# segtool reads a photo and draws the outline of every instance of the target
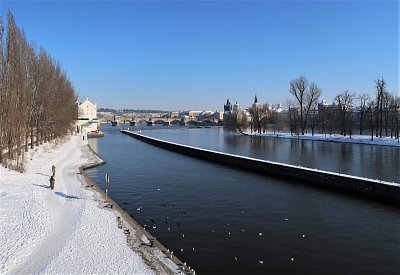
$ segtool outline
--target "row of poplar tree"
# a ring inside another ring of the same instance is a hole
[[[58,62],[51,57],[43,48],[37,49],[34,44],[28,42],[23,29],[16,25],[13,15],[9,10],[6,25],[0,16],[0,163],[7,166],[11,166],[18,170],[23,170],[23,156],[25,151],[51,139],[65,137],[72,128],[77,115],[76,104],[77,98],[74,88],[67,75]]]

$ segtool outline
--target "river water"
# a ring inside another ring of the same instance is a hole
[[[110,173],[110,196],[142,225],[150,226],[148,231],[170,249],[183,261],[194,268],[198,274],[285,274],[289,273],[304,274],[335,274],[339,273],[366,274],[397,274],[400,269],[400,209],[395,207],[314,188],[294,182],[255,174],[196,159],[152,146],[120,133],[119,128],[103,125],[104,138],[89,140],[91,146],[109,163],[89,171],[90,176],[104,189],[104,173]],[[266,138],[249,138],[219,129],[160,129],[143,131],[145,135],[194,146],[289,163],[398,182],[399,153],[397,148]]]

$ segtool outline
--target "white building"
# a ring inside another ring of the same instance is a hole
[[[236,103],[233,105],[232,112],[236,113],[240,111],[240,106],[236,100]]]
[[[200,116],[203,111],[189,111],[189,114],[188,115],[190,119],[196,119]]]
[[[89,132],[96,131],[98,130],[97,109],[97,105],[95,102],[94,104],[87,99],[85,99],[87,100],[81,103],[77,102],[78,106],[78,117],[76,123],[76,127],[78,132]]]

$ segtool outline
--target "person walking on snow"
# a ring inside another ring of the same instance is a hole
[[[52,175],[50,179],[49,178],[50,185],[50,189],[53,190],[54,189],[55,181],[54,177]]]
[[[53,163],[52,168],[52,177],[55,177],[55,166]]]

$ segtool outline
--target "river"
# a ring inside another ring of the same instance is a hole
[[[89,140],[90,144],[109,163],[89,171],[90,176],[103,188],[105,172],[111,175],[109,195],[142,225],[150,226],[149,232],[170,249],[183,261],[194,268],[198,274],[283,274],[287,273],[310,274],[362,273],[367,274],[396,274],[400,268],[400,208],[311,187],[294,182],[259,175],[192,158],[152,146],[120,133],[119,128],[101,125],[106,137]],[[397,181],[399,162],[398,149],[374,146],[342,144],[269,138],[252,138],[238,135],[220,128],[212,129],[164,128],[145,131],[143,126],[142,134],[167,140],[199,147],[322,169],[393,181]]]

